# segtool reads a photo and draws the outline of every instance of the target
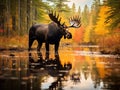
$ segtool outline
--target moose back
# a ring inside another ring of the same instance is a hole
[[[66,26],[64,22],[63,24],[60,23],[61,19],[61,17],[59,20],[59,13],[57,17],[56,15],[56,11],[54,14],[51,10],[48,15],[49,15],[50,19],[54,22],[52,22],[48,24],[36,24],[31,27],[29,31],[29,46],[28,50],[30,51],[31,49],[32,43],[33,45],[34,40],[37,40],[38,44],[37,49],[38,56],[42,59],[42,52],[41,54],[40,50],[42,46],[42,43],[45,43],[46,53],[46,54],[45,58],[48,59],[49,59],[49,44],[53,44],[55,47],[54,46],[55,52],[55,57],[58,56],[58,50],[60,41],[63,36],[64,36],[64,40],[65,38],[70,39],[72,38],[72,34],[67,30],[68,28],[73,27],[77,28],[81,26],[80,18],[79,16],[73,17],[70,18],[69,21],[71,25],[70,26]]]

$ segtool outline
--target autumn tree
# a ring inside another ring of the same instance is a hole
[[[47,3],[44,2],[43,4],[42,0],[33,0],[32,6],[32,10],[33,16],[32,14],[33,23],[41,22],[45,19],[44,17],[45,13],[46,15],[48,11],[48,7],[50,10],[50,8]]]
[[[88,13],[87,6],[86,5],[82,14],[82,18],[84,26],[86,27],[84,35],[84,42],[88,43],[88,42],[92,44],[95,44],[96,42],[96,38],[95,29],[94,25],[95,27],[97,20],[98,22],[98,17],[100,6],[100,0],[94,0],[92,6],[91,5],[91,9]],[[85,13],[86,11],[87,13]]]
[[[4,35],[5,33],[4,29],[5,31],[5,21],[6,23],[5,18],[5,13],[4,13],[6,9],[6,4],[5,0],[1,0],[0,3],[0,13],[1,11],[0,16],[0,35]]]
[[[77,11],[78,15],[82,16],[81,15],[81,9],[79,5],[78,9],[78,13]]]
[[[99,17],[97,23],[95,27],[95,33],[98,35],[104,35],[108,33],[108,28],[106,27],[110,24],[105,24],[106,17],[110,14],[105,13],[109,10],[109,7],[105,6],[101,6],[99,14],[98,13]]]
[[[111,32],[110,28],[107,27],[111,26],[111,23],[113,23],[112,17],[106,20],[106,18],[107,18],[112,14],[107,12],[112,11],[110,10],[115,8],[111,8],[105,4],[100,7],[100,11],[98,15],[98,17],[99,15],[98,20],[95,27],[95,33],[97,37],[97,43],[101,48],[102,51],[109,53],[113,53],[115,54],[120,52],[120,51],[119,47],[120,49],[119,43],[120,45],[120,41],[119,36],[120,38],[119,32],[119,28],[115,29],[115,27],[118,27],[116,26],[115,25],[113,31]],[[109,23],[104,23],[108,20]]]
[[[75,3],[72,4],[72,8],[71,11],[72,9],[71,13],[75,13],[76,11]]]
[[[94,0],[92,5],[91,8],[91,12],[93,19],[92,17],[92,21],[93,25],[96,25],[97,20],[100,8],[100,4],[101,6],[100,1],[101,0]]]
[[[86,4],[82,13],[82,19],[81,17],[82,23],[82,25],[86,27],[88,25],[89,21],[89,10],[87,5]]]

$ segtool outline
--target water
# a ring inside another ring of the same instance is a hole
[[[46,60],[42,61],[38,58],[36,51],[31,51],[32,56],[29,57],[29,55],[27,51],[23,51],[19,52],[15,51],[4,51],[0,52],[0,90],[55,90],[56,87],[56,90],[120,90],[120,58],[116,59],[115,56],[111,55],[101,55],[98,50],[98,47],[89,47],[77,46],[75,47],[60,47],[59,52],[59,58],[55,59],[54,56],[52,49],[51,48],[50,56],[51,60],[47,61]],[[45,53],[44,49],[42,49],[43,57],[44,59],[44,53]]]

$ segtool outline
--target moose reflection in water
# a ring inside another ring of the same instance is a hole
[[[30,52],[32,44],[34,40],[37,40],[38,43],[37,50],[39,56],[42,60],[42,55],[40,51],[41,47],[42,47],[42,43],[45,43],[46,53],[46,59],[49,59],[49,44],[51,44],[55,45],[55,56],[59,54],[58,53],[59,43],[62,37],[64,36],[64,40],[65,38],[70,39],[72,38],[72,34],[68,31],[68,28],[72,28],[71,27],[75,28],[79,28],[81,25],[80,17],[79,16],[71,17],[69,20],[69,21],[71,25],[72,26],[66,26],[65,23],[65,21],[62,25],[60,21],[61,21],[61,17],[59,20],[59,14],[57,17],[56,12],[54,14],[51,10],[48,15],[49,15],[50,19],[54,22],[52,22],[49,24],[36,24],[31,27],[29,31],[29,49],[28,49]]]
[[[57,77],[57,79],[51,83],[51,84],[48,89],[51,90],[62,90],[62,81],[65,81],[66,79],[64,77],[69,75],[69,72],[72,68],[72,64],[69,63],[67,64],[62,65],[60,61],[60,59],[58,55],[57,58],[53,59],[52,58],[48,60],[42,60],[42,62],[40,58],[39,57],[36,63],[31,54],[30,55],[32,56],[29,56],[29,64],[30,72],[33,73],[39,73],[39,70],[42,69],[46,70],[49,75],[53,77]]]

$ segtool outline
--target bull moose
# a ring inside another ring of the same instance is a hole
[[[53,21],[51,23],[47,24],[36,24],[31,27],[29,31],[29,46],[28,51],[32,50],[31,49],[32,44],[34,40],[37,40],[38,44],[37,48],[37,52],[39,57],[42,58],[42,52],[41,54],[40,50],[42,46],[42,43],[45,43],[46,52],[46,56],[45,59],[49,59],[49,44],[51,44],[55,45],[55,58],[58,54],[59,43],[62,37],[64,36],[64,40],[65,38],[70,39],[72,38],[72,34],[66,29],[73,27],[73,28],[77,28],[81,26],[81,24],[80,17],[78,16],[74,16],[69,18],[70,26],[66,26],[64,21],[63,25],[62,23],[61,25],[61,18],[59,18],[59,13],[57,16],[56,12],[50,11],[49,10],[48,16],[49,14],[49,18]]]

